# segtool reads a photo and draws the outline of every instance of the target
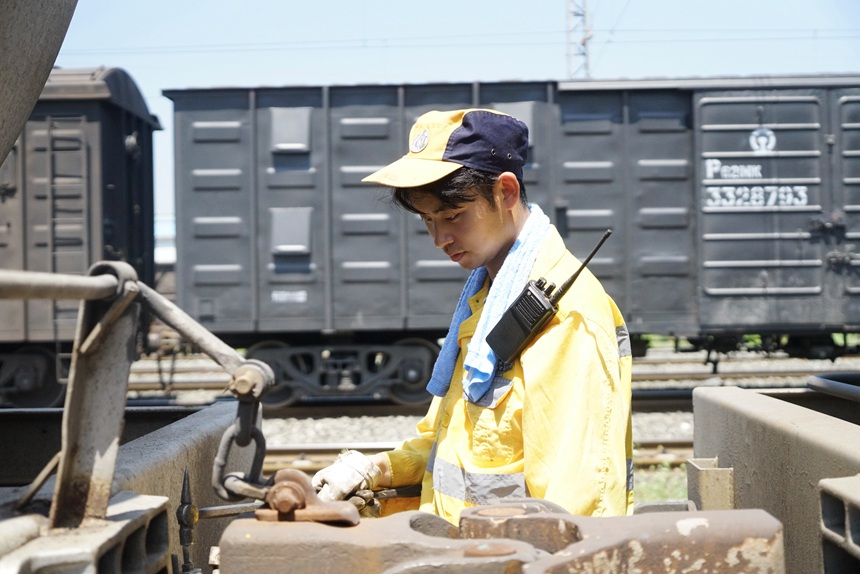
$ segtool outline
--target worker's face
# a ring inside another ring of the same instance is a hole
[[[475,193],[474,201],[466,202],[455,208],[447,208],[434,196],[425,194],[416,196],[412,202],[422,219],[436,247],[442,249],[451,260],[468,270],[472,270],[482,266],[487,267],[491,277],[495,277],[516,237],[516,231],[512,231],[509,214],[501,205],[501,191],[494,189],[493,206],[483,197]]]

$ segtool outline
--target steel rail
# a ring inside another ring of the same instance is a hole
[[[632,382],[658,381],[683,381],[687,380],[692,381],[708,380],[712,379],[719,380],[733,380],[747,378],[767,378],[782,377],[789,378],[810,376],[817,371],[811,370],[753,370],[749,371],[735,371],[715,373],[693,372],[665,372],[643,373],[633,373]]]
[[[215,390],[223,387],[223,371],[215,362],[196,359],[182,359],[177,362],[162,358],[160,368],[156,359],[145,359],[134,364],[132,370],[131,389],[136,390],[157,390],[163,388],[165,376],[171,377],[170,386],[193,385],[201,389]],[[632,382],[727,380],[758,378],[764,379],[777,377],[792,378],[805,377],[820,373],[832,371],[833,367],[828,363],[829,369],[794,369],[788,370],[770,369],[740,370],[715,373],[708,371],[659,371],[635,372],[635,364],[632,376]]]

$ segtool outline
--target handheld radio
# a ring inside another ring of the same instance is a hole
[[[573,275],[566,280],[559,289],[555,291],[555,284],[549,283],[542,277],[537,280],[530,280],[521,293],[505,312],[487,336],[486,341],[493,350],[497,358],[509,364],[540,331],[558,310],[557,303],[569,289],[612,232],[608,229],[598,243]]]

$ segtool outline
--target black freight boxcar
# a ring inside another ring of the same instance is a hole
[[[282,385],[268,400],[283,405],[299,398],[347,395],[387,397],[406,402],[427,400],[423,388],[431,370],[437,339],[443,336],[466,273],[433,247],[419,218],[387,206],[383,189],[360,183],[361,178],[402,154],[410,125],[426,110],[489,106],[512,114],[529,124],[531,145],[525,177],[529,198],[544,207],[576,256],[584,257],[607,227],[615,233],[589,265],[621,306],[642,352],[642,334],[662,334],[686,338],[694,347],[720,351],[736,348],[744,335],[761,335],[762,347],[824,358],[838,353],[832,334],[856,331],[860,321],[860,277],[855,242],[860,236],[860,76],[816,76],[701,79],[198,89],[165,91],[175,108],[177,251],[177,297],[181,306],[218,335],[274,366]]]
[[[0,169],[0,265],[3,269],[74,274],[85,274],[93,263],[103,260],[122,260],[133,264],[142,282],[153,283],[153,168],[152,131],[160,128],[130,76],[119,68],[54,69],[21,135]],[[20,407],[61,405],[64,392],[63,381],[74,332],[79,301],[17,300],[0,300],[0,402]]]

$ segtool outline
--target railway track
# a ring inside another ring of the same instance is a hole
[[[280,469],[293,468],[307,473],[311,475],[332,463],[338,453],[348,449],[357,450],[369,456],[381,452],[393,449],[399,446],[400,442],[364,442],[362,443],[316,443],[268,446],[263,468],[264,475],[269,475]],[[691,440],[669,438],[665,439],[652,439],[634,444],[634,467],[642,469],[658,466],[678,467],[693,457],[693,444]]]
[[[633,382],[664,381],[678,382],[717,379],[729,381],[747,378],[789,378],[804,377],[810,374],[850,370],[860,370],[860,357],[854,356],[838,358],[834,361],[796,359],[778,356],[770,357],[743,354],[720,359],[716,373],[712,364],[705,362],[705,353],[664,353],[657,356],[635,359],[633,366]],[[183,355],[158,359],[146,358],[133,363],[130,380],[130,390],[144,391],[161,390],[168,388],[192,388],[208,390],[220,390],[226,387],[229,377],[220,366],[205,355]]]
[[[218,365],[206,366],[184,366],[165,372],[161,372],[145,366],[133,369],[129,389],[135,391],[180,390],[196,389],[217,391],[225,389],[230,378]],[[780,370],[762,369],[733,372],[704,372],[700,370],[688,370],[673,372],[664,372],[634,371],[632,377],[633,383],[662,382],[736,381],[746,379],[771,379],[778,378],[793,379],[806,377],[817,372],[823,373],[835,371],[833,369],[797,369]]]
[[[806,379],[810,371],[786,370],[787,363],[776,359],[771,370],[759,368],[733,371],[724,378],[715,377],[710,366],[696,356],[685,356],[683,360],[673,354],[668,361],[658,358],[634,364],[634,412],[692,411],[692,389],[699,385],[729,384],[744,377],[772,376],[776,370],[783,379],[789,373]],[[198,356],[179,357],[135,362],[132,368],[130,390],[144,396],[170,395],[180,397],[188,393],[203,392],[204,396],[230,396],[225,391],[230,378],[221,367],[206,357]],[[268,476],[281,469],[290,468],[300,470],[310,475],[332,463],[338,453],[346,449],[358,450],[368,455],[396,448],[400,442],[341,442],[337,436],[332,436],[333,442],[286,444],[269,443],[262,472]],[[304,419],[311,424],[321,419],[375,417],[422,416],[427,406],[353,402],[298,404],[275,410],[267,410],[265,418]],[[656,439],[643,436],[634,445],[634,466],[639,480],[646,481],[662,469],[683,475],[683,464],[693,456],[692,437]],[[725,367],[750,366],[749,361],[733,360],[725,363]],[[304,434],[288,434],[276,440],[290,441]]]
[[[713,365],[705,361],[705,353],[674,353],[661,350],[648,357],[635,360],[633,366],[633,407],[635,411],[676,410],[688,410],[692,408],[692,390],[698,386],[733,385],[752,388],[783,387],[805,387],[810,375],[833,372],[860,371],[860,357],[841,357],[835,361],[815,361],[777,357],[764,357],[746,352],[720,359],[717,373],[713,373]],[[176,355],[165,358],[140,360],[133,364],[129,382],[130,400],[135,402],[166,400],[181,396],[185,403],[210,402],[220,396],[227,396],[226,390],[230,377],[219,365],[204,355]],[[319,411],[321,404],[300,403],[272,412],[272,416],[301,416]],[[389,405],[373,403],[374,412],[390,411],[390,414],[422,414],[425,406]],[[325,403],[326,410],[343,411],[343,417],[368,409],[368,403]]]

